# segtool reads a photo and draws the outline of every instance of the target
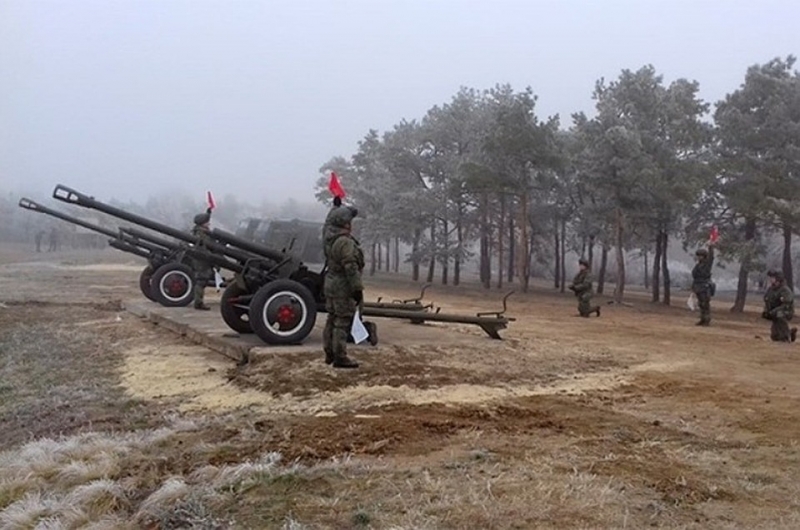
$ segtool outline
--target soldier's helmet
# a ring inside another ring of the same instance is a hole
[[[578,262],[579,264],[588,268],[590,265],[588,260],[584,258],[580,258]]]
[[[699,257],[704,257],[708,256],[708,250],[704,248],[701,248],[697,250],[695,254]]]
[[[201,225],[205,224],[209,222],[211,217],[209,213],[203,213],[195,215],[194,220],[193,220],[195,225]]]
[[[336,227],[343,228],[350,224],[353,218],[357,216],[358,210],[352,207],[345,207],[337,210],[334,214],[331,220],[331,224]]]
[[[785,278],[783,272],[779,270],[774,270],[770,272],[772,272],[772,276],[776,281],[780,282],[785,280]]]

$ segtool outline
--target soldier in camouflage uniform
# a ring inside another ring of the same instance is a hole
[[[579,259],[579,271],[569,287],[575,294],[578,299],[578,310],[581,317],[588,318],[593,313],[600,317],[600,306],[591,306],[592,292],[592,279],[590,273],[588,260]]]
[[[700,312],[700,319],[697,323],[698,326],[708,326],[711,320],[710,305],[711,297],[713,296],[714,286],[711,278],[714,259],[714,246],[710,244],[708,250],[701,248],[696,251],[696,258],[697,262],[692,271],[692,291],[696,296]]]
[[[192,260],[192,267],[195,272],[194,281],[195,282],[193,296],[194,294],[193,305],[196,310],[210,310],[210,307],[204,303],[204,292],[208,282],[214,278],[214,273],[213,269],[209,264],[202,260],[196,258]],[[192,235],[199,239],[199,246],[202,247],[206,241],[210,241],[210,221],[211,215],[209,211],[205,213],[199,214],[194,217],[194,226],[192,230]]]
[[[770,284],[764,296],[764,309],[762,317],[771,321],[771,338],[773,341],[788,342],[793,342],[796,340],[797,330],[796,326],[790,329],[788,323],[792,319],[794,314],[793,293],[786,283],[783,273],[779,271],[769,271],[768,276]]]
[[[326,301],[327,318],[323,336],[324,348],[327,363],[337,368],[357,368],[359,364],[347,356],[346,347],[348,337],[356,309],[363,303],[363,288],[361,276],[364,265],[364,256],[359,243],[351,234],[351,223],[358,211],[348,207],[337,207],[334,214],[329,215],[329,226],[324,243],[327,270],[324,281],[324,293]]]

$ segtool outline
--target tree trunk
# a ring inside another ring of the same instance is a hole
[[[523,260],[521,264],[520,271],[521,279],[523,287],[523,292],[528,292],[531,272],[531,262],[533,245],[532,240],[532,230],[529,234],[529,224],[528,215],[529,201],[527,191],[522,196],[520,228],[521,226],[521,241],[522,247],[521,252]]]
[[[490,288],[491,275],[490,244],[490,238],[488,216],[488,198],[485,193],[482,199],[482,210],[480,252],[480,277],[483,287],[487,289]]]
[[[598,283],[597,294],[603,294],[604,292],[605,278],[607,269],[608,255],[608,246],[604,241],[602,244],[601,257],[601,261],[600,268],[598,276]]]
[[[643,258],[644,270],[644,277],[643,275],[644,283],[643,281],[645,290],[650,290],[650,282],[648,260],[648,253],[647,249],[643,249],[642,254]]]
[[[566,249],[566,220],[562,218],[561,223],[561,248],[560,261],[561,277],[560,292],[564,294],[566,287],[566,269],[565,265]]]
[[[662,240],[662,232],[659,230],[656,237],[654,258],[653,259],[652,282],[652,296],[651,300],[654,304],[660,301],[660,294],[661,280],[660,276],[661,268]]]
[[[443,256],[441,260],[442,270],[442,274],[441,279],[442,285],[448,285],[449,265],[449,233],[448,235],[449,225],[446,219],[443,222]]]
[[[387,238],[385,248],[386,248],[385,263],[385,268],[384,270],[389,273],[391,269],[390,266],[391,242],[391,238]]]
[[[394,273],[399,273],[400,253],[400,245],[399,238],[395,236],[394,243]]]
[[[369,275],[374,276],[376,268],[376,264],[377,260],[376,255],[376,247],[377,245],[374,241],[371,245],[371,258]]]
[[[560,248],[559,227],[558,223],[554,219],[554,242],[555,246],[554,251],[555,262],[554,283],[554,288],[558,289],[560,287],[562,272],[561,268],[560,255]]]
[[[377,259],[377,271],[381,271],[382,269],[382,263],[383,265],[382,258],[383,256],[382,247],[380,243],[376,243],[377,251],[376,249]]]
[[[591,268],[593,268],[594,247],[595,245],[595,237],[596,236],[593,235],[589,236],[588,249],[588,255],[587,259]]]
[[[457,286],[460,284],[461,265],[461,254],[463,250],[463,232],[461,212],[459,204],[459,214],[456,227],[457,239],[457,250],[454,261],[454,271],[453,284]]]
[[[665,230],[662,234],[662,242],[661,263],[663,283],[663,303],[666,305],[670,305],[671,301],[671,291],[670,287],[671,283],[670,274],[668,266],[668,234]]]
[[[748,279],[752,261],[753,243],[756,232],[756,222],[755,218],[747,218],[745,225],[745,242],[746,248],[740,264],[736,298],[733,306],[730,312],[743,312],[746,300],[748,284]]]
[[[509,247],[508,252],[508,259],[507,282],[512,284],[514,276],[514,272],[516,261],[515,228],[513,212],[510,211],[508,216],[509,222],[508,243]]]
[[[496,286],[499,290],[503,285],[504,267],[504,251],[503,240],[505,223],[506,205],[506,196],[502,193],[500,196],[500,214],[497,233],[498,249],[498,273]]]
[[[783,227],[783,236],[784,240],[783,255],[782,268],[786,284],[791,289],[793,289],[793,275],[792,252],[792,226],[789,222],[784,220]]]
[[[429,262],[429,267],[427,277],[427,283],[432,283],[434,278],[435,272],[436,254],[436,237],[435,239],[436,231],[435,220],[431,222],[430,233],[430,246],[431,252]]]
[[[624,234],[623,215],[621,209],[617,207],[616,218],[616,247],[617,273],[616,286],[614,292],[614,301],[618,303],[622,302],[624,294],[625,282],[625,272],[624,245]]]
[[[419,281],[420,271],[419,246],[422,234],[421,230],[418,228],[414,230],[414,237],[412,243],[412,281]]]

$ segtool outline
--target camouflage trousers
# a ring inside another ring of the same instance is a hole
[[[327,360],[331,361],[345,357],[347,353],[346,348],[347,340],[350,333],[350,329],[357,306],[356,301],[350,297],[326,297],[326,307],[327,317],[323,335],[323,345]]]
[[[214,269],[205,264],[195,264],[193,268],[195,272],[194,277],[193,300],[194,307],[203,306],[205,289],[209,281],[211,281],[214,277]]]
[[[777,315],[771,318],[771,341],[787,342],[791,342],[791,333],[788,322],[792,319],[792,315],[787,316],[782,312],[779,311]]]
[[[711,295],[709,287],[699,287],[694,290],[697,300],[698,306],[700,313],[700,322],[704,324],[710,323],[711,319],[711,309],[710,307]]]
[[[578,296],[578,309],[580,316],[584,317],[588,317],[592,313],[597,311],[598,306],[592,306],[591,303],[592,296],[591,293],[584,293]]]

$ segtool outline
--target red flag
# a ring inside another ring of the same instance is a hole
[[[212,193],[209,190],[207,193],[207,202],[209,210],[213,210],[216,206]]]
[[[337,176],[334,172],[331,172],[328,188],[331,193],[334,197],[345,198],[345,192],[340,183]]]
[[[709,239],[711,243],[715,243],[718,241],[719,237],[719,231],[716,225],[713,225],[710,232]]]

